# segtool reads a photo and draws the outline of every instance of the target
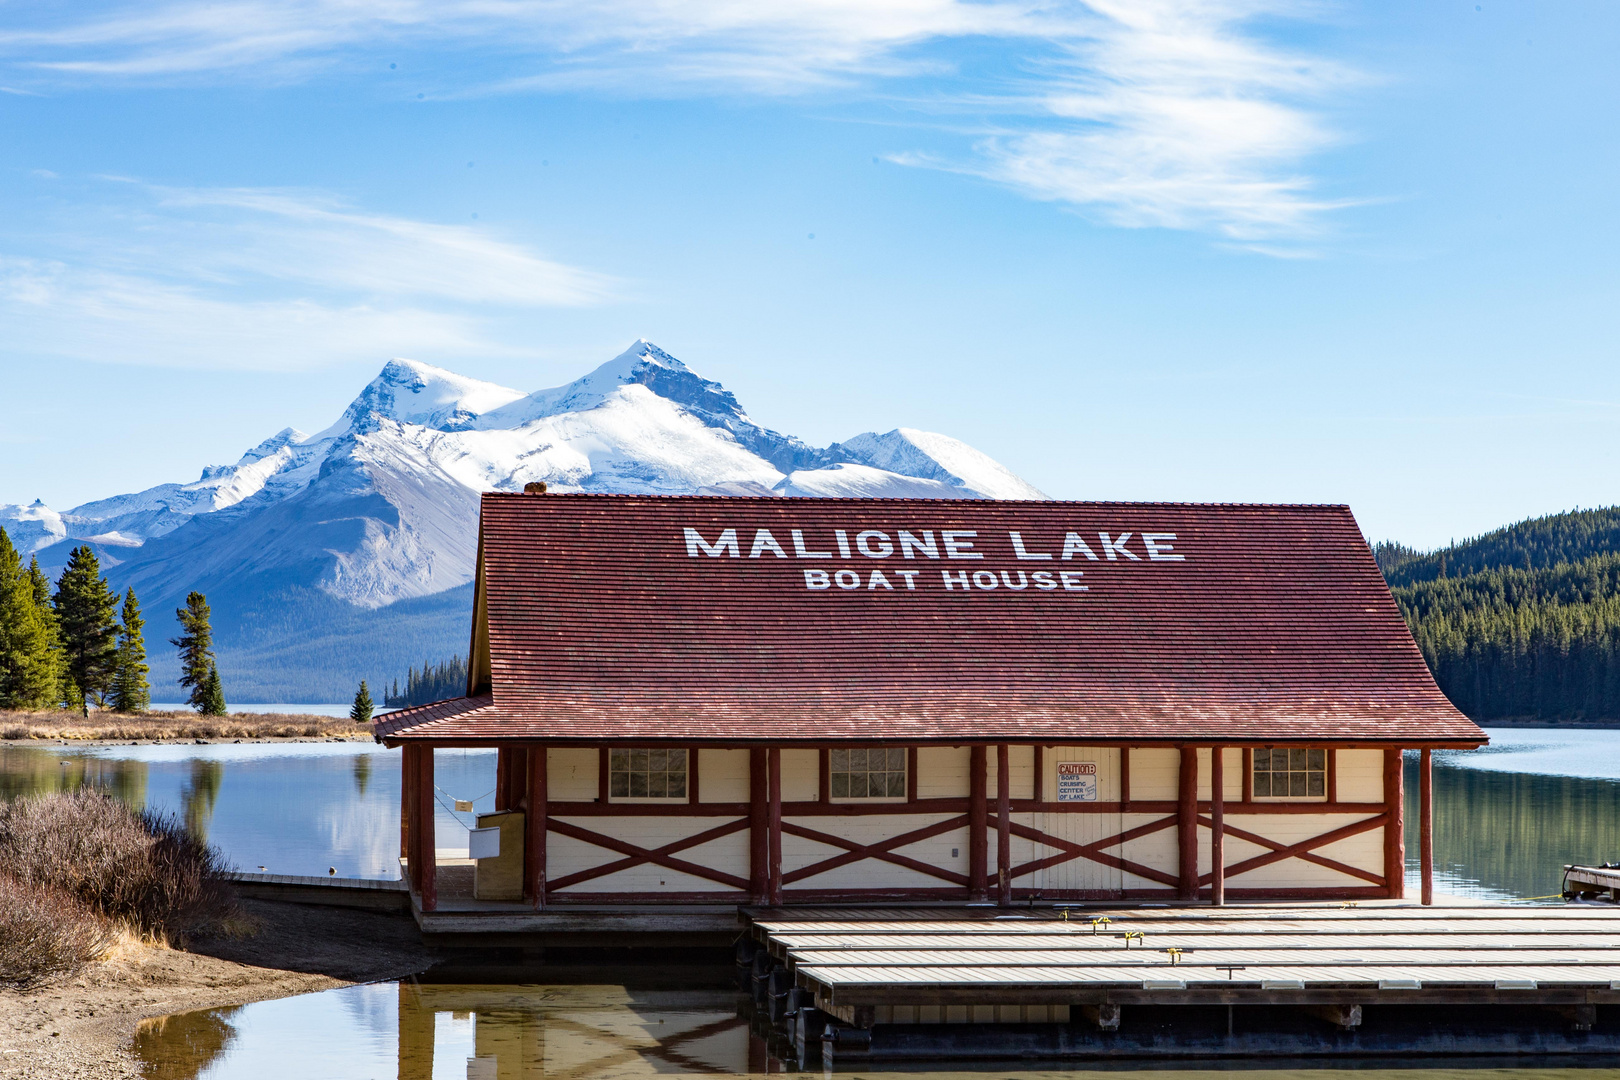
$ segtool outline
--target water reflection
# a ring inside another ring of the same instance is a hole
[[[201,839],[206,840],[225,771],[219,761],[206,759],[196,759],[190,762],[190,776],[181,793],[184,820],[189,832]]]
[[[1438,890],[1481,898],[1538,897],[1561,892],[1562,867],[1568,863],[1598,863],[1620,859],[1620,784],[1609,780],[1493,771],[1437,763],[1433,771],[1435,864]],[[1409,877],[1418,871],[1417,763],[1408,759],[1406,775]]]
[[[325,876],[330,866],[345,877],[398,878],[399,753],[373,744],[335,743],[180,744],[102,747],[43,747],[0,743],[0,800],[91,785],[107,790],[130,805],[178,816],[193,832],[216,844],[239,869]],[[436,781],[444,796],[436,817],[438,848],[446,858],[465,854],[467,832],[477,813],[493,810],[494,751],[457,750],[436,754]],[[453,813],[453,799],[474,800],[474,813]]]
[[[228,1019],[240,1011],[241,1007],[231,1007],[146,1019],[139,1023],[133,1043],[133,1051],[140,1063],[143,1080],[192,1080],[219,1058],[236,1032]]]
[[[736,996],[724,992],[631,990],[621,986],[559,986],[423,985],[404,983],[352,987],[283,1000],[169,1018],[175,1032],[197,1032],[191,1042],[179,1035],[137,1038],[136,1049],[145,1077],[209,1080],[278,1080],[306,1076],[345,1080],[389,1077],[410,1080],[630,1080],[675,1076],[756,1076],[785,1073],[809,1080],[794,1064],[776,1058],[738,1010]],[[1369,1059],[1363,1063],[1333,1062],[1329,1068],[1289,1060],[1212,1062],[1166,1068],[1152,1061],[1100,1061],[1040,1067],[862,1067],[854,1071],[859,1080],[906,1076],[916,1080],[1057,1080],[1095,1071],[1153,1071],[1156,1080],[1233,1080],[1235,1074],[1284,1080],[1573,1080],[1570,1068],[1458,1067],[1456,1060],[1427,1067],[1388,1068],[1388,1060]],[[1620,1070],[1582,1068],[1582,1080],[1615,1080]]]

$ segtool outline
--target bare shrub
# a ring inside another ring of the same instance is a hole
[[[70,974],[105,953],[117,937],[114,925],[68,893],[37,883],[23,883],[0,873],[0,985],[30,986],[57,975]]]
[[[72,792],[30,796],[0,807],[0,873],[8,873],[19,882],[64,891],[97,912],[142,931],[178,941],[191,934],[213,931],[231,921],[237,913],[220,853],[189,833],[173,816],[135,812],[102,792],[86,788]]]
[[[29,737],[30,733],[30,729],[21,725],[12,725],[0,730],[0,737],[9,740],[17,740]]]

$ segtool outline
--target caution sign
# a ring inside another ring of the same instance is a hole
[[[1096,764],[1091,762],[1059,762],[1057,766],[1057,801],[1097,801],[1097,771]]]

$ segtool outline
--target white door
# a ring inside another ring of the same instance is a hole
[[[1041,830],[1054,838],[1071,844],[1090,845],[1118,835],[1122,829],[1119,809],[1119,751],[1113,748],[1047,747],[1043,755],[1043,800],[1063,808],[1043,811]],[[1123,871],[1089,858],[1077,857],[1057,863],[1042,870],[1038,888],[1055,899],[1082,893],[1116,896],[1123,887]],[[1042,857],[1058,854],[1060,850],[1048,847],[1038,853]],[[1109,855],[1119,856],[1117,844],[1103,850]]]

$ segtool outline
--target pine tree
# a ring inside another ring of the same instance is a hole
[[[119,630],[117,659],[112,688],[112,708],[123,713],[146,712],[150,706],[150,689],[147,677],[149,671],[142,630],[144,624],[134,589],[130,588],[126,593],[122,610],[122,623]]]
[[[89,546],[80,546],[71,553],[67,565],[57,583],[54,605],[64,657],[66,673],[73,686],[73,700],[86,716],[91,701],[101,706],[111,685],[116,659],[117,622],[116,618],[117,598],[101,574],[95,553]]]
[[[203,699],[198,711],[204,716],[223,716],[227,714],[227,706],[221,680],[215,663],[211,660],[208,667],[208,671],[203,683]]]
[[[0,528],[0,707],[20,709],[44,709],[54,704],[57,686],[56,668],[57,664],[54,625],[35,601],[35,589],[31,571],[22,570],[19,555],[4,530]]]
[[[352,707],[350,716],[351,720],[358,724],[365,724],[371,721],[374,709],[374,705],[364,678],[361,682]]]
[[[205,686],[209,671],[214,667],[215,659],[212,648],[211,613],[205,595],[194,591],[188,594],[185,607],[176,610],[176,616],[181,626],[182,635],[169,642],[180,650],[181,668],[180,685],[191,690],[187,703],[203,712],[207,693]]]

